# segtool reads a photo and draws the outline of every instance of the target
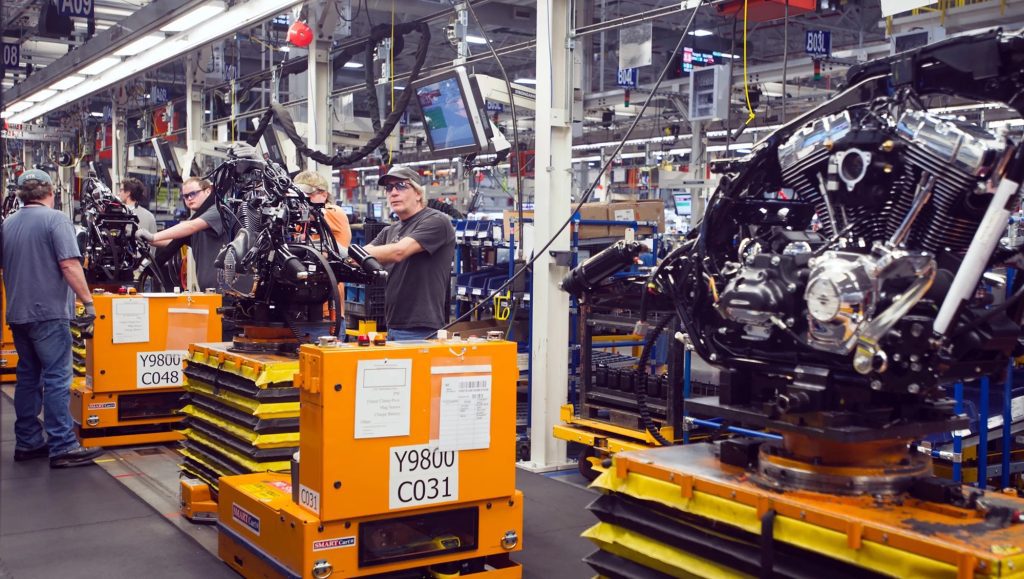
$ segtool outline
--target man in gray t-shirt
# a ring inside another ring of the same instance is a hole
[[[16,416],[15,427],[16,442],[14,456],[16,462],[49,456],[51,468],[60,468],[88,465],[104,451],[100,448],[83,448],[76,437],[69,406],[72,372],[70,319],[74,318],[74,295],[85,305],[86,318],[96,318],[93,302],[80,261],[81,257],[70,218],[53,209],[54,197],[52,182],[48,174],[39,170],[29,170],[19,177],[17,194],[25,206],[3,223],[3,277],[6,293],[6,320],[11,328],[18,357],[14,403]],[[40,411],[45,419],[40,423]]]
[[[385,318],[390,338],[396,340],[424,339],[431,336],[448,322],[448,313],[445,309],[450,285],[451,268],[455,249],[455,232],[449,218],[442,213],[426,207],[425,195],[417,173],[410,168],[396,166],[378,181],[385,188],[390,207],[401,221],[389,225],[365,249],[389,270],[389,276],[385,296]]]
[[[211,197],[213,191],[212,182],[198,177],[191,177],[182,184],[181,195],[186,207],[192,212],[192,216],[187,220],[154,234],[141,229],[137,232],[137,236],[148,241],[155,246],[164,246],[177,239],[190,238],[189,242],[195,264],[197,281],[201,290],[212,289],[219,290],[217,271],[214,265],[217,256],[224,244],[231,240],[230,233],[222,220],[216,205]],[[230,339],[234,332],[234,326],[225,320],[222,324],[222,334],[224,339]],[[229,302],[226,298],[223,305],[228,306]]]

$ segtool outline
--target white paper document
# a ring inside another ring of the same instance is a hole
[[[112,340],[113,344],[128,343],[142,343],[149,342],[149,303],[147,298],[112,299]]]
[[[440,406],[439,449],[444,450],[468,450],[489,448],[490,442],[491,417],[492,379],[490,375],[447,377],[442,379]]]
[[[412,359],[385,359],[383,360],[362,360],[358,362],[356,387],[355,428],[354,439],[374,438],[409,435],[410,431],[411,381]]]

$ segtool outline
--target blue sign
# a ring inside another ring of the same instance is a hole
[[[93,15],[94,7],[93,0],[57,0],[58,12],[61,16],[89,18]]]
[[[638,85],[638,68],[630,68],[628,69],[622,69],[618,70],[617,79],[617,86],[625,88],[636,88]]]
[[[20,66],[20,44],[3,43],[2,48],[2,63],[4,68],[16,68]]]
[[[827,57],[831,55],[831,32],[823,30],[807,30],[805,34],[805,50],[807,54],[813,57]]]
[[[502,113],[505,109],[502,103],[490,101],[486,101],[485,106],[486,111],[490,113]]]

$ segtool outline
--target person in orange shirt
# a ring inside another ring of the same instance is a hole
[[[352,236],[350,224],[347,216],[341,208],[332,203],[327,180],[317,172],[307,170],[301,172],[294,177],[293,182],[297,187],[307,195],[312,203],[324,205],[323,213],[332,233],[338,244],[346,248],[351,244]],[[344,307],[345,293],[344,284],[338,283],[338,290],[340,296],[337,315],[341,318],[339,338],[344,339],[346,326],[344,316]]]

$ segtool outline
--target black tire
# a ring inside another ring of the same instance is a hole
[[[144,270],[135,284],[136,290],[140,293],[149,293],[170,291],[170,288],[167,288],[165,282],[158,273],[156,268],[153,264],[149,264]]]
[[[596,456],[595,449],[591,446],[584,446],[580,451],[577,458],[579,474],[592,483],[600,474],[600,471],[594,469],[588,459],[592,457]]]

